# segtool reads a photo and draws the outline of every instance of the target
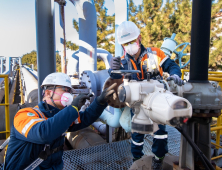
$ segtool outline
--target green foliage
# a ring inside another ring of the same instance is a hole
[[[211,47],[210,52],[209,63],[209,67],[216,70],[219,69],[221,70],[222,66],[222,36],[221,38],[222,27],[220,27],[218,26],[222,24],[222,12],[218,12],[222,9],[222,0],[218,0],[218,2],[212,4],[211,19],[211,30],[210,47]]]
[[[22,56],[22,64],[34,64],[34,70],[38,71],[37,70],[37,55],[36,51],[32,51],[31,53],[28,53]],[[61,57],[57,52],[56,54],[56,70],[57,72],[61,72]]]
[[[78,50],[79,49],[79,45],[78,47],[75,43],[72,43],[71,41],[67,41],[69,42],[66,42],[66,48],[70,49],[74,51]]]
[[[176,33],[175,39],[178,43],[178,45],[184,42],[191,42],[191,28],[192,6],[192,1],[188,0],[167,0],[163,7],[163,0],[143,0],[143,4],[139,6],[135,6],[132,0],[130,0],[129,5],[129,20],[137,24],[137,25],[141,30],[142,40],[142,44],[147,47],[161,47],[164,37],[171,37],[172,33]],[[217,0],[212,4],[211,27],[211,33],[210,48],[209,67],[215,67],[222,66],[222,39],[219,34],[222,32],[222,28],[219,28],[219,24],[221,24],[222,19],[218,19],[218,13],[222,7],[222,0]],[[188,46],[184,51],[184,53],[190,53],[190,47]],[[190,57],[185,57],[182,61],[187,62]],[[183,47],[177,50],[180,51]],[[171,57],[174,58],[175,56]]]
[[[102,70],[106,69],[105,63],[101,60],[99,59],[97,59],[97,70]]]

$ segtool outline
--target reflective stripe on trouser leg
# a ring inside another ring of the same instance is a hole
[[[165,126],[163,125],[157,125],[159,126],[159,130],[154,133],[153,143],[152,148],[152,152],[159,158],[160,158],[164,157],[167,152],[168,154],[168,144],[167,146],[168,138],[167,140],[168,134],[166,130],[165,131]]]
[[[131,152],[134,158],[139,158],[143,156],[144,155],[142,151],[143,150],[144,138],[144,134],[134,133],[132,133],[131,136],[132,136],[131,147]]]

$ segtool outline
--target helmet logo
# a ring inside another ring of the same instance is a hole
[[[71,83],[70,80],[66,79],[66,82]]]
[[[123,38],[130,35],[130,33],[124,35],[122,35],[121,38]]]

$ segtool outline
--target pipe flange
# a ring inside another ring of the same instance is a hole
[[[95,77],[91,71],[83,71],[83,73],[81,73],[80,82],[79,81],[80,86],[85,86],[88,90],[89,88],[89,92],[92,93],[93,91],[94,95],[94,96],[90,98],[90,102],[91,104],[97,95],[97,88],[96,81]]]

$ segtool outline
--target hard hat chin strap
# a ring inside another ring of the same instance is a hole
[[[55,103],[53,99],[53,96],[55,91],[56,85],[53,87],[53,93],[51,97],[50,96],[51,101],[55,107],[59,109]]]

